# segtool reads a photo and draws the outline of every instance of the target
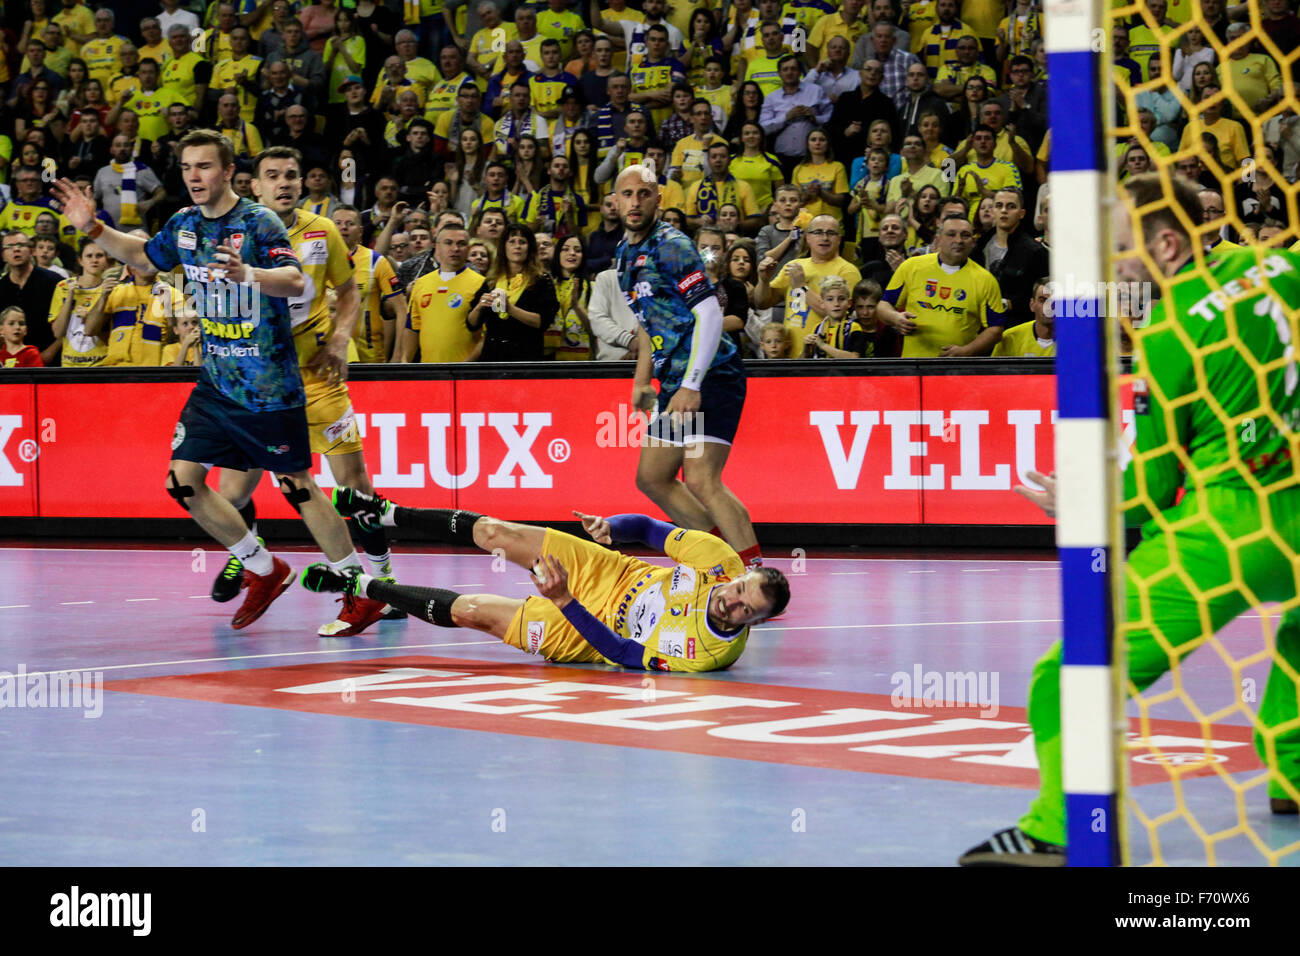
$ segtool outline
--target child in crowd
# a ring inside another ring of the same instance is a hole
[[[785,358],[789,347],[788,333],[783,323],[777,322],[771,322],[763,326],[760,336],[760,357],[770,359]]]
[[[25,314],[19,306],[10,306],[0,313],[0,368],[27,367],[43,367],[40,351],[33,346],[25,344],[27,325]]]
[[[174,313],[172,317],[175,337],[177,341],[163,347],[160,365],[177,367],[196,366],[201,365],[201,338],[200,323],[197,311],[192,308],[182,308]]]

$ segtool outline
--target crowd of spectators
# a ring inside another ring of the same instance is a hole
[[[348,225],[349,249],[386,259],[404,296],[402,309],[368,317],[397,327],[381,349],[358,360],[409,361],[620,359],[635,356],[635,324],[610,269],[622,231],[611,190],[621,168],[649,162],[660,179],[662,217],[694,238],[724,304],[725,330],[753,358],[1055,354],[1049,296],[1047,64],[1037,0],[826,0],[580,1],[420,0],[298,4],[290,0],[239,0],[190,9],[172,0],[132,21],[75,0],[30,0],[9,8],[0,51],[0,223],[5,271],[0,280],[0,363],[87,365],[193,363],[199,332],[180,315],[157,335],[141,336],[107,298],[129,277],[63,218],[47,187],[56,176],[70,176],[93,195],[105,221],[150,233],[186,201],[175,143],[196,126],[220,129],[238,158],[234,190],[251,199],[250,161],[266,145],[292,146],[303,155],[304,208]],[[1300,161],[1300,133],[1293,110],[1278,110],[1258,127],[1233,113],[1242,103],[1260,114],[1292,95],[1291,78],[1260,43],[1240,43],[1221,61],[1212,42],[1196,28],[1181,33],[1166,85],[1120,101],[1121,120],[1136,132],[1114,144],[1122,177],[1174,156],[1180,173],[1203,183],[1207,249],[1285,235],[1286,192],[1259,160],[1293,183]],[[1240,39],[1250,10],[1212,0],[1148,0],[1145,15],[1115,26],[1110,51],[1118,84],[1161,79],[1157,31],[1175,31],[1198,9],[1222,45]],[[423,314],[410,294],[422,276],[481,273],[472,313],[452,325]],[[1300,45],[1300,25],[1287,0],[1264,0],[1263,29],[1284,58]],[[1246,163],[1253,172],[1224,195],[1225,171]],[[439,240],[457,222],[467,230],[469,247]],[[129,282],[165,297],[153,277],[130,275]]]

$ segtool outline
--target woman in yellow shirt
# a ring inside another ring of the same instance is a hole
[[[755,122],[745,122],[741,128],[740,137],[742,145],[741,153],[730,160],[729,171],[737,180],[748,182],[759,209],[768,209],[773,199],[772,191],[774,186],[783,182],[784,178],[778,159],[765,150],[765,135],[761,125]]]
[[[579,129],[572,134],[566,147],[572,176],[571,181],[573,189],[582,199],[587,208],[587,219],[582,232],[586,235],[601,224],[600,206],[604,195],[613,186],[613,179],[602,185],[595,182],[594,172],[597,165],[597,145],[590,131],[586,129]]]
[[[790,182],[801,187],[803,204],[811,216],[830,215],[840,222],[843,217],[842,208],[848,205],[850,197],[847,173],[843,164],[834,160],[828,135],[822,129],[814,129],[807,135],[805,155],[807,159],[794,168]]]
[[[924,144],[924,153],[929,164],[943,170],[944,161],[951,155],[952,150],[939,140],[942,134],[942,120],[937,113],[927,111],[922,113],[918,119],[918,129]]]
[[[591,282],[585,276],[585,248],[579,235],[569,235],[557,245],[550,271],[555,281],[559,308],[555,323],[546,335],[548,347],[553,345],[555,361],[590,360],[594,358],[593,341],[587,309],[591,292]]]

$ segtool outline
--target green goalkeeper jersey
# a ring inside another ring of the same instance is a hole
[[[1128,524],[1140,524],[1173,504],[1181,487],[1191,491],[1219,486],[1264,488],[1292,478],[1292,446],[1300,417],[1300,371],[1295,362],[1291,321],[1300,305],[1300,255],[1287,251],[1260,250],[1261,260],[1248,248],[1216,260],[1207,276],[1190,263],[1172,279],[1152,311],[1148,327],[1136,331],[1134,343],[1134,403],[1136,434],[1134,457],[1124,471],[1125,516]]]

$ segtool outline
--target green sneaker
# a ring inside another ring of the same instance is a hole
[[[211,596],[214,601],[220,603],[225,603],[234,599],[246,585],[243,573],[243,563],[232,555],[228,559],[223,568],[213,583],[211,591]],[[262,548],[266,547],[264,540],[260,536],[256,539]]]
[[[380,495],[368,495],[351,488],[340,486],[333,490],[331,500],[335,509],[341,516],[353,518],[363,528],[368,531],[378,530],[382,526],[382,517],[393,508],[393,504]]]
[[[304,588],[316,592],[342,593],[355,597],[359,574],[345,574],[333,569],[328,563],[317,563],[308,566],[299,578]]]

